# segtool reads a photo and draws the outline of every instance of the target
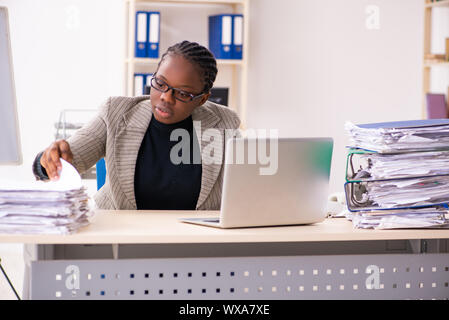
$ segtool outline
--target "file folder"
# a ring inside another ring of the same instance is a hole
[[[232,53],[232,59],[242,59],[243,55],[243,15],[233,15],[233,40],[231,49]]]
[[[152,73],[138,73],[134,74],[134,96],[140,96],[146,94],[145,86],[150,86],[150,82],[153,75]]]
[[[209,16],[209,48],[214,55],[216,59],[232,59],[232,39],[233,35],[232,31],[233,27],[233,16],[229,14],[223,14],[219,15]]]
[[[346,121],[345,128],[349,135],[351,140],[351,147],[355,147],[374,152],[385,153],[400,153],[421,151],[440,150],[449,148],[449,119],[429,119],[425,120],[398,121],[394,122],[373,123],[356,125]]]
[[[104,185],[106,177],[106,169],[104,157],[96,163],[96,171],[97,187],[97,191]]]
[[[151,73],[146,75],[146,78],[144,86],[143,94],[145,95],[149,95],[151,90],[151,79],[153,76],[153,74]]]
[[[412,120],[404,121],[382,122],[378,123],[358,124],[357,126],[361,128],[368,129],[400,129],[415,128],[419,128],[437,126],[449,125],[449,119],[426,119],[424,120]]]
[[[344,187],[347,207],[350,212],[373,211],[383,211],[405,209],[415,209],[433,207],[440,207],[449,208],[449,194],[440,195],[428,201],[419,201],[395,205],[396,206],[382,206],[372,201],[370,197],[368,197],[368,184],[385,182],[408,183],[418,184],[421,180],[426,182],[422,182],[422,189],[424,190],[429,187],[429,185],[440,183],[439,180],[443,179],[446,183],[449,182],[449,175],[437,175],[433,176],[428,176],[417,178],[386,179],[382,180],[358,181],[345,182]]]
[[[415,178],[420,177],[426,174],[449,174],[449,166],[446,167],[443,165],[444,159],[449,159],[449,148],[438,150],[424,150],[405,153],[381,153],[368,151],[356,148],[349,148],[346,163],[346,182],[357,182],[375,180],[379,177],[379,173],[374,173],[376,166],[376,161],[383,160],[383,170],[388,166],[389,172],[389,178],[393,179],[404,178]],[[414,163],[407,163],[410,159],[413,159]],[[414,168],[414,173],[404,173],[404,171],[411,172]],[[401,165],[394,163],[401,160]],[[393,177],[392,175],[393,169],[396,169]],[[382,178],[387,179],[386,175],[382,175]]]
[[[426,96],[427,118],[430,119],[438,119],[447,118],[448,114],[445,96],[444,94],[437,94],[427,93]]]
[[[159,58],[160,38],[160,12],[147,12],[148,18],[148,27],[147,58]]]
[[[135,57],[138,57],[143,58],[147,57],[147,12],[143,11],[137,11],[136,13],[136,17],[135,40]]]
[[[134,96],[139,96],[143,95],[144,91],[145,81],[145,74],[134,74]]]

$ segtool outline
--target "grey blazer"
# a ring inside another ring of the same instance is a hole
[[[137,209],[134,190],[134,175],[137,158],[141,143],[146,132],[152,116],[151,103],[148,96],[138,97],[111,97],[101,107],[96,117],[67,140],[73,153],[73,165],[81,173],[93,166],[100,158],[105,157],[107,172],[105,184],[94,196],[96,206],[101,209],[132,210]],[[225,149],[225,141],[229,136],[230,132],[224,129],[239,129],[240,121],[236,113],[230,109],[208,101],[203,105],[196,108],[192,114],[192,118],[200,126],[195,126],[195,132],[200,142],[202,166],[202,175],[200,192],[196,207],[197,210],[220,210],[223,177],[223,168]],[[221,139],[211,138],[216,135],[218,130],[221,134]],[[238,130],[233,130],[231,135],[239,135]],[[209,150],[219,150],[219,155],[215,154]],[[218,164],[217,159],[222,159]]]

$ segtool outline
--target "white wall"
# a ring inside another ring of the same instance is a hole
[[[50,144],[54,138],[54,122],[58,120],[59,112],[63,109],[81,108],[96,109],[109,95],[121,95],[123,90],[124,32],[123,0],[98,0],[94,1],[82,0],[0,0],[0,5],[9,8],[11,36],[19,118],[24,162],[22,166],[14,167],[0,167],[0,178],[15,179],[33,179],[31,165],[36,153]]]
[[[319,1],[301,0],[251,0],[251,16],[248,124],[250,128],[279,128],[281,136],[330,136],[335,139],[331,191],[340,191],[343,184],[346,136],[343,127],[345,121],[364,122],[419,118],[421,114],[421,81],[423,8],[421,0],[323,0]],[[124,0],[0,0],[0,5],[9,6],[18,104],[25,165],[17,167],[0,167],[0,178],[32,179],[31,164],[35,154],[53,140],[53,124],[63,108],[96,108],[107,96],[123,94],[124,25]],[[366,25],[367,15],[365,10],[368,5],[379,6],[380,30],[367,30]],[[169,33],[175,40],[176,32],[170,28]]]
[[[251,57],[250,61],[248,122],[250,127],[261,128],[280,128],[280,136],[332,136],[335,142],[331,182],[331,191],[343,191],[347,139],[344,130],[344,122],[348,120],[357,123],[421,118],[421,99],[423,36],[423,0],[324,0],[318,1],[296,0],[252,0],[251,5],[251,37],[250,41]],[[368,16],[365,10],[370,4],[379,8],[379,30],[369,30],[366,26]]]

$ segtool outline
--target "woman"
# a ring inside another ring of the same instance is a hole
[[[62,158],[71,163],[81,173],[93,166],[98,160],[104,157],[107,169],[106,182],[94,197],[97,207],[101,209],[216,210],[220,209],[221,193],[223,176],[222,161],[210,161],[211,157],[223,159],[225,140],[225,129],[238,129],[240,121],[236,113],[225,107],[207,101],[217,73],[216,61],[210,51],[197,43],[184,41],[169,48],[163,56],[151,81],[150,100],[148,96],[132,97],[112,97],[103,105],[95,118],[66,141],[60,140],[53,143],[36,157],[33,167],[33,171],[38,179],[57,179],[61,164],[58,158]],[[210,130],[221,133],[223,139],[209,138]],[[188,137],[189,141],[172,141],[174,137]],[[203,150],[219,150],[218,155]],[[185,162],[173,161],[180,158],[190,160]],[[181,142],[190,148],[178,148]],[[172,134],[181,132],[189,133],[185,135]]]

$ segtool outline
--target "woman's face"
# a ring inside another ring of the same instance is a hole
[[[191,63],[180,55],[168,55],[161,63],[155,77],[164,82],[171,87],[180,89],[195,96],[201,94],[204,87],[204,84],[199,73]],[[209,93],[203,96],[190,102],[183,102],[176,99],[173,94],[173,90],[169,90],[164,93],[151,88],[150,96],[152,105],[153,116],[160,122],[167,124],[171,124],[179,122],[189,117],[195,108],[203,104],[209,98]]]

